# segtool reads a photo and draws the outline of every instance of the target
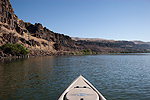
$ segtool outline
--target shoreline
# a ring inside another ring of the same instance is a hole
[[[4,57],[0,56],[0,62],[7,61],[16,60],[28,58],[41,57],[56,56],[56,57],[61,56],[59,57],[64,56],[78,56],[93,55],[117,55],[115,54],[120,55],[124,55],[139,54],[146,54],[150,53],[150,52],[148,52],[142,53],[144,52],[140,53],[104,53],[90,54],[85,54],[77,53],[75,54],[71,52],[65,52],[59,51],[61,52],[54,53],[44,54],[46,55],[38,54],[34,54],[36,55],[31,54],[19,56],[12,56],[10,53],[8,57],[8,55]]]

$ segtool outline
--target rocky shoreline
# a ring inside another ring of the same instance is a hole
[[[1,52],[3,51],[0,51],[0,62],[7,61],[15,60],[22,59],[30,58],[39,57],[54,56],[76,56],[91,55],[95,55],[110,54],[133,54],[133,53],[128,53],[130,52],[126,53],[99,53],[101,52],[97,53],[99,52],[95,53],[91,53],[93,52],[88,53],[78,52],[63,52],[65,51],[54,52],[42,50],[33,50],[29,52],[31,53],[30,54],[17,56],[13,56],[10,54],[5,54]],[[150,52],[144,52],[146,53],[150,53]],[[137,53],[134,53],[134,55],[135,54]]]
[[[60,51],[61,52],[54,53],[50,51],[40,50],[33,50],[35,51],[30,51],[30,54],[24,55],[14,56],[10,54],[6,54],[1,51],[0,52],[0,59],[14,59],[27,58],[33,57],[46,56],[65,56],[72,55],[72,54],[68,52],[64,52]]]
[[[12,60],[13,59],[14,60],[28,58],[40,57],[51,56],[71,56],[76,55],[71,52],[66,52],[62,51],[54,52],[43,50],[30,50],[29,49],[30,53],[26,55],[14,56],[10,54],[6,54],[1,51],[0,52],[0,61],[7,60]]]

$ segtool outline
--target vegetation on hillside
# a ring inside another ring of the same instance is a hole
[[[118,52],[114,51],[110,51],[109,53],[150,53],[150,51],[148,50],[144,49],[142,50],[131,50]]]
[[[84,49],[86,50],[83,50],[79,52],[72,52],[73,55],[89,55],[100,54],[97,52],[95,52],[89,49]]]
[[[6,54],[10,54],[14,56],[16,56],[25,55],[29,53],[28,49],[24,47],[20,44],[7,44],[9,43],[5,44],[1,46],[1,50]]]

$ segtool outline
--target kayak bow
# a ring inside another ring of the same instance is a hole
[[[67,88],[60,96],[58,100],[106,100],[100,92],[87,80],[81,75],[79,75]]]

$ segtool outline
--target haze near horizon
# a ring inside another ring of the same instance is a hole
[[[150,42],[149,38],[150,34],[150,5],[150,1],[148,0],[10,0],[10,2],[16,15],[21,19],[26,22],[29,22],[33,24],[36,23],[40,23],[45,27],[55,32],[73,37],[90,38],[95,38],[119,40],[126,40],[130,41],[137,40],[148,42],[149,41]]]

